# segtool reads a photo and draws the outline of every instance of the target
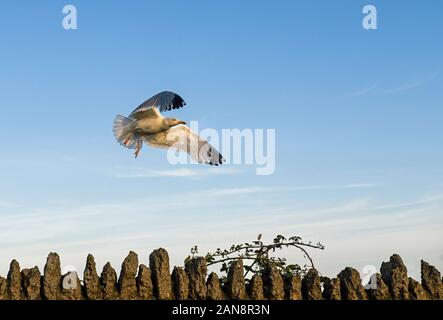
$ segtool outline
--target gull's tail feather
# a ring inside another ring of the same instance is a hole
[[[118,114],[114,120],[113,131],[114,136],[119,143],[125,147],[130,149],[134,149],[141,140],[139,136],[132,131],[135,127],[135,120],[130,118],[125,117]]]

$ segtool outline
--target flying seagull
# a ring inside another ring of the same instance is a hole
[[[205,140],[201,138],[188,127],[184,121],[173,118],[166,118],[160,113],[174,109],[178,109],[186,105],[185,101],[178,94],[168,91],[164,91],[155,95],[144,102],[139,106],[127,117],[121,115],[117,115],[114,121],[113,132],[116,139],[120,144],[129,149],[135,149],[135,157],[137,158],[144,142],[153,147],[162,148],[173,148],[178,151],[188,152],[192,159],[200,163],[206,163],[212,165],[217,165],[222,164],[225,160],[221,154],[211,145]]]

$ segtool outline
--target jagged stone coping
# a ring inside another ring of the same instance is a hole
[[[240,258],[232,264],[225,283],[221,282],[219,276],[213,272],[208,276],[205,258],[198,258],[188,261],[184,267],[174,267],[171,275],[168,252],[162,247],[149,254],[149,267],[139,263],[138,255],[132,250],[122,263],[119,278],[110,263],[106,263],[99,276],[94,257],[88,254],[82,282],[75,271],[61,275],[60,258],[57,253],[49,253],[42,275],[38,267],[21,270],[18,262],[13,260],[6,278],[0,276],[0,300],[151,300],[155,299],[164,300],[223,300],[227,299],[240,300],[244,299],[255,300],[384,300],[392,299],[403,300],[443,300],[443,287],[441,274],[433,265],[421,260],[421,283],[407,276],[407,269],[399,255],[393,254],[388,261],[382,263],[379,273],[374,276],[377,285],[369,290],[362,287],[360,275],[357,270],[347,267],[334,278],[321,277],[316,269],[311,269],[302,279],[298,274],[290,277],[281,275],[275,266],[269,264],[261,274],[257,274],[248,280],[244,278],[243,262]]]

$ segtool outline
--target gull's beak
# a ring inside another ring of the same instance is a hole
[[[184,121],[181,120],[177,123],[185,125],[188,124]]]

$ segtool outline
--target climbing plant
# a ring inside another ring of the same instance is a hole
[[[228,249],[217,248],[215,252],[208,252],[205,257],[208,266],[220,264],[220,272],[227,273],[232,262],[237,261],[240,257],[243,261],[245,270],[245,277],[249,274],[261,273],[265,267],[270,264],[275,265],[282,275],[287,276],[298,274],[303,275],[311,268],[314,268],[314,263],[308,252],[309,249],[318,249],[323,250],[326,248],[320,243],[304,242],[300,236],[292,236],[287,238],[282,235],[277,235],[271,243],[263,243],[261,233],[255,241],[238,244],[234,244]],[[307,263],[302,266],[299,264],[288,264],[286,258],[274,256],[275,252],[286,248],[293,248],[299,250]],[[198,255],[198,246],[194,246],[191,250],[191,254],[187,258],[185,262],[190,259],[195,259]]]

